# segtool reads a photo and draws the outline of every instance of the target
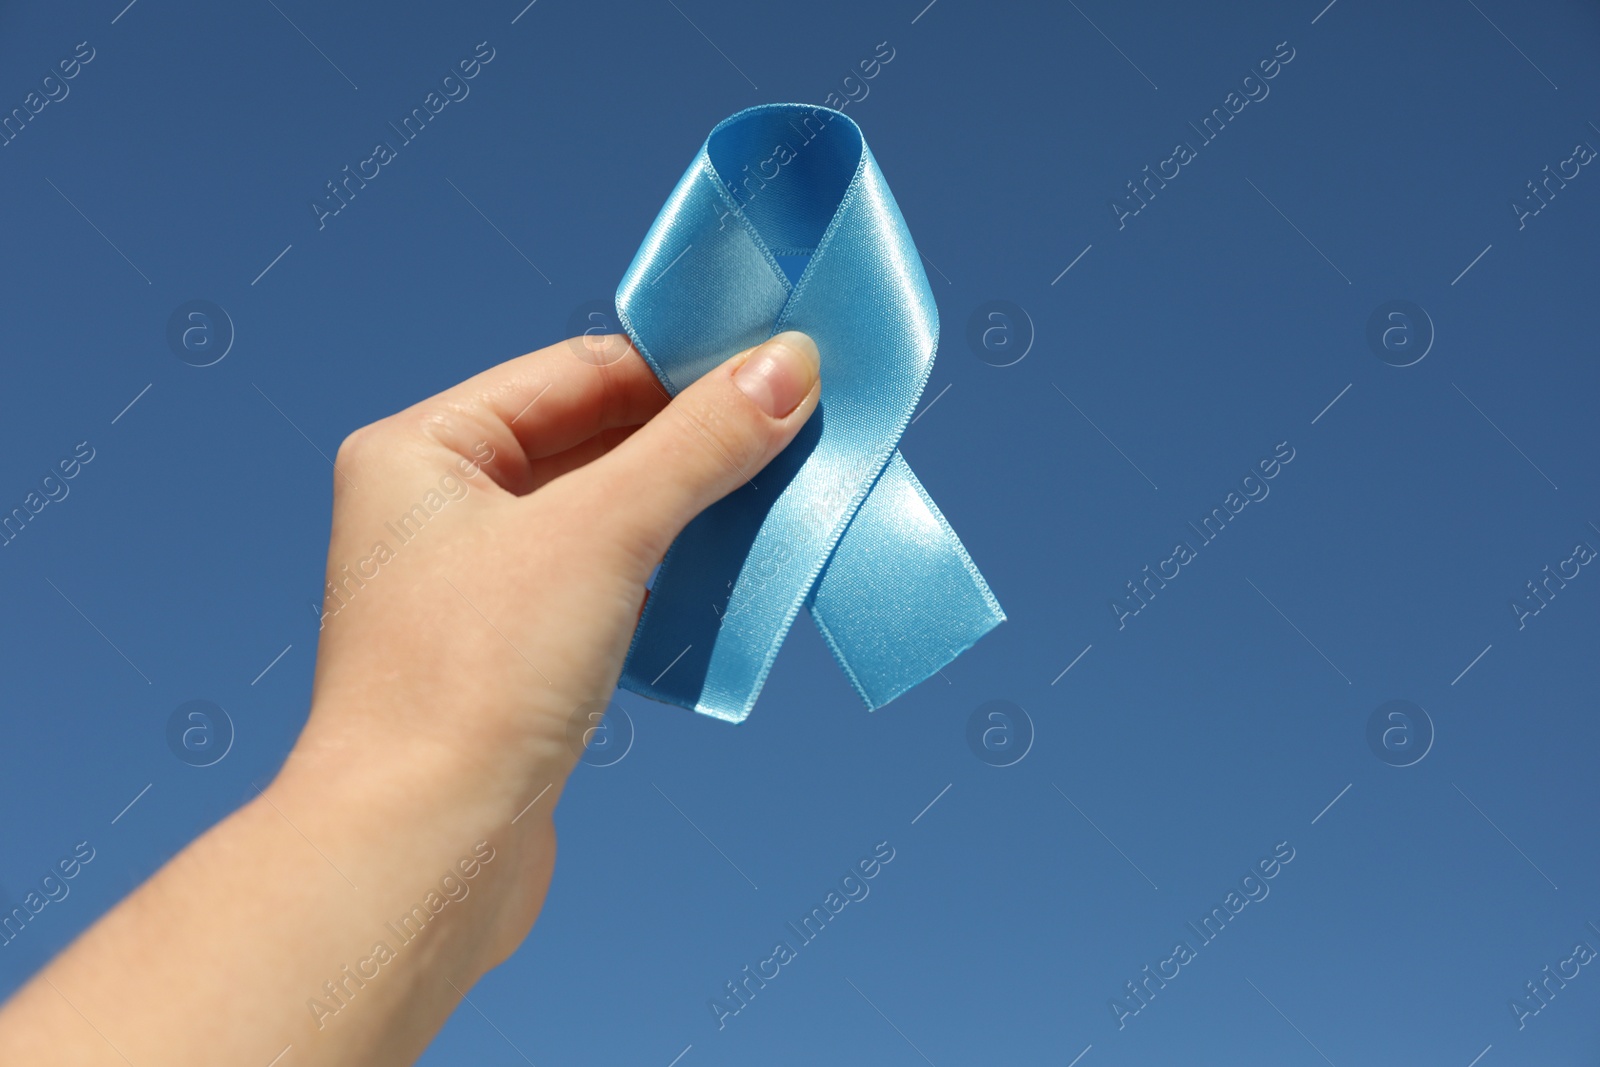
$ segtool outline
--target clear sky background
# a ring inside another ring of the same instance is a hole
[[[1489,0],[1179,4],[654,0],[314,6],[301,0],[72,0],[0,10],[0,110],[46,88],[57,96],[2,148],[0,512],[19,506],[84,441],[94,456],[0,553],[4,727],[0,758],[0,887],[15,900],[81,840],[96,857],[0,955],[0,992],[8,991],[190,840],[272,778],[307,714],[335,447],[346,433],[499,361],[568,336],[575,311],[609,297],[667,194],[714,123],[749,104],[847,95],[927,264],[942,318],[942,352],[902,451],[988,577],[1010,620],[938,675],[877,713],[865,713],[809,621],[795,626],[749,722],[737,727],[620,693],[633,747],[612,766],[580,766],[559,810],[561,856],[548,906],[522,951],[483,981],[422,1061],[427,1064],[1058,1064],[1581,1064],[1600,1056],[1600,965],[1587,965],[1520,1027],[1510,1001],[1585,942],[1600,950],[1600,739],[1595,717],[1600,569],[1575,561],[1575,545],[1597,547],[1594,305],[1600,174],[1574,147],[1600,148],[1595,6]],[[895,858],[722,1029],[709,1003],[883,841]],[[484,41],[495,58],[322,229],[310,204]],[[196,768],[168,747],[168,720],[191,699],[224,708],[235,736],[220,761]],[[169,318],[196,299],[224,309],[233,343],[215,365],[168,341]],[[1208,945],[1189,930],[1282,843],[1293,855]],[[1182,540],[1196,551],[1134,616],[1110,605]],[[1111,1006],[1183,939],[1196,952],[1136,1015]],[[1126,184],[1165,166],[1181,140],[1195,153],[1134,215]],[[1521,623],[1512,604],[1545,569],[1578,573]],[[1187,524],[1263,485],[1222,534],[1205,544]],[[1209,144],[1193,128],[1234,93],[1255,95]],[[41,82],[86,40],[93,56],[69,82]],[[894,57],[868,81],[845,80],[885,42]],[[1280,448],[1294,457],[1266,483],[1241,481]],[[992,700],[1022,709],[968,730]]]

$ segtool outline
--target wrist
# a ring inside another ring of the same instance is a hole
[[[444,721],[429,729],[418,728],[419,716],[342,700],[316,700],[307,725],[271,787],[316,797],[358,813],[369,808],[373,817],[400,817],[415,807],[415,816],[457,824],[505,827],[514,819],[519,827],[540,812],[548,817],[578,756],[561,738],[492,737],[466,725],[472,709],[448,708],[435,713],[438,719],[454,718],[463,725],[453,728]]]
[[[553,810],[570,766],[556,755],[530,766],[506,768],[504,758],[481,758],[455,747],[381,731],[361,731],[360,741],[325,728],[306,731],[275,780],[259,799],[297,830],[359,893],[375,936],[387,942],[426,926],[425,938],[405,941],[410,956],[413,944],[423,945],[462,991],[512,953],[538,915],[553,867],[555,844]]]

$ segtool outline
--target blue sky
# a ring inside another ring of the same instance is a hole
[[[1587,965],[1521,1026],[1510,1001],[1600,933],[1595,717],[1600,580],[1575,546],[1599,549],[1591,307],[1600,182],[1577,147],[1600,148],[1593,6],[1460,2],[1179,5],[904,3],[469,3],[376,7],[73,1],[6,9],[0,34],[0,109],[24,108],[0,151],[7,240],[0,511],[52,496],[0,550],[7,736],[0,748],[0,886],[17,898],[81,841],[94,856],[0,957],[5,992],[278,768],[307,713],[334,448],[346,433],[512,355],[559,340],[610,294],[682,169],[716,121],[756,102],[847,98],[928,264],[945,340],[903,453],[981,567],[1010,619],[933,679],[869,716],[807,621],[794,628],[749,722],[736,727],[621,693],[636,738],[621,761],[579,768],[558,812],[562,855],[547,910],[523,950],[481,984],[422,1062],[814,1063],[1439,1063],[1593,1062],[1600,975]],[[885,841],[895,857],[721,1029],[709,1004]],[[194,699],[226,709],[233,744],[210,766],[187,766],[167,746],[169,719]],[[968,748],[969,720],[995,700],[1023,709],[1033,743],[1007,767]],[[233,342],[215,363],[168,343],[197,300],[225,312]],[[333,215],[326,188],[382,140],[396,146],[365,189]],[[1187,939],[1194,954],[1142,1005],[1126,991]],[[408,143],[393,127],[436,90],[452,98]],[[1007,357],[976,345],[1003,300]],[[1233,915],[1207,944],[1190,928],[1217,906]],[[1232,516],[1209,544],[1191,527],[1220,507]],[[1172,576],[1127,613],[1146,568]],[[443,81],[463,60],[479,62],[464,90]],[[1368,727],[1393,700],[1422,710]]]

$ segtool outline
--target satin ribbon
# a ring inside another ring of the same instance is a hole
[[[771,464],[693,521],[675,541],[659,569],[628,653],[621,684],[635,693],[734,722],[747,718],[798,610],[806,606],[845,673],[870,710],[881,706],[934,673],[1005,618],[966,550],[896,449],[932,368],[938,337],[938,313],[920,259],[900,213],[856,123],[840,112],[808,105],[772,104],[743,110],[715,127],[666,203],[621,282],[615,301],[623,327],[668,391],[674,394],[733,355],[787,329],[812,335],[822,355],[822,402],[797,439]]]

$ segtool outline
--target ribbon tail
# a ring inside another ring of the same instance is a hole
[[[955,533],[897,450],[842,536],[815,589],[809,606],[813,619],[858,694],[870,710],[876,710],[941,669],[1005,619],[1004,612]]]

